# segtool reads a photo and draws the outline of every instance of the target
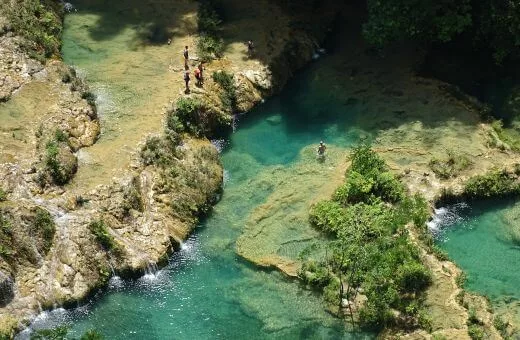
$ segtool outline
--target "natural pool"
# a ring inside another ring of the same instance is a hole
[[[513,235],[514,230],[520,228],[520,206],[511,201],[486,201],[469,205],[460,203],[437,210],[436,221],[433,226],[436,231],[438,245],[447,252],[452,260],[466,272],[467,276],[466,288],[471,291],[488,296],[494,304],[509,303],[520,300],[520,273],[517,269],[520,262],[520,248]]]
[[[246,116],[237,117],[237,131],[227,140],[216,143],[223,149],[222,160],[226,173],[225,193],[211,215],[201,223],[194,234],[171,259],[166,268],[134,281],[124,281],[116,277],[111,279],[109,288],[92,299],[90,303],[69,311],[61,309],[41,314],[33,324],[33,328],[52,327],[64,323],[71,328],[70,336],[76,336],[89,329],[97,329],[109,339],[209,339],[220,338],[227,339],[247,337],[253,339],[278,338],[358,339],[372,336],[354,332],[342,321],[329,314],[322,303],[322,299],[276,271],[266,271],[255,267],[236,255],[235,243],[253,210],[261,204],[277,189],[280,179],[273,169],[284,173],[284,178],[290,179],[293,167],[310,163],[315,168],[318,163],[314,156],[301,158],[302,152],[312,153],[318,142],[323,139],[330,146],[330,157],[342,162],[348,148],[359,142],[362,133],[353,127],[357,114],[355,105],[347,106],[331,94],[324,78],[318,76],[327,65],[326,60],[314,64],[290,83],[284,93],[262,105]],[[98,91],[108,83],[111,91],[100,91],[102,103],[110,102],[113,107],[104,112],[105,131],[98,144],[88,151],[95,157],[105,157],[102,150],[133,142],[133,137],[127,140],[122,127],[130,128],[151,117],[130,111],[130,118],[121,114],[140,99],[120,99],[114,79],[105,78],[96,68],[109,66],[97,54],[77,45],[91,43],[81,31],[87,27],[85,23],[96,21],[90,17],[74,14],[67,19],[64,37],[65,58],[79,66]],[[76,184],[92,183],[87,178],[97,173],[87,165]],[[141,79],[130,70],[125,82],[132,83]],[[103,40],[98,47],[123,53]],[[117,44],[119,35],[114,33],[113,44]],[[320,167],[332,167],[326,160]],[[19,338],[29,336],[26,330]],[[127,30],[122,30],[119,34],[128,34]],[[148,82],[149,78],[143,77],[142,82]]]

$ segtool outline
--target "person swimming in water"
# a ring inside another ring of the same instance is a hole
[[[326,147],[324,143],[322,142],[324,141],[320,141],[320,144],[319,144],[317,152],[318,156],[323,157],[325,155]]]

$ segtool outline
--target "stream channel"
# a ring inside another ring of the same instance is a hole
[[[321,298],[278,272],[259,269],[236,255],[235,244],[251,212],[276,190],[277,176],[273,169],[282,170],[286,178],[295,164],[317,162],[312,154],[321,138],[330,145],[332,157],[343,160],[348,148],[359,142],[360,134],[351,122],[356,111],[346,112],[343,103],[332,98],[320,68],[327,64],[325,56],[323,61],[315,62],[289,84],[281,95],[271,99],[245,116],[238,117],[236,130],[228,140],[215,142],[222,150],[222,160],[225,170],[225,185],[223,197],[209,217],[202,221],[194,233],[171,258],[169,265],[158,271],[153,271],[138,280],[122,280],[116,276],[111,279],[107,289],[99,293],[88,302],[71,310],[58,309],[40,314],[32,324],[33,329],[67,325],[70,329],[70,337],[77,337],[87,330],[96,329],[108,339],[254,339],[277,338],[289,339],[306,338],[332,339],[371,338],[371,335],[357,333],[326,311]],[[160,45],[137,49],[131,42],[141,26],[130,21],[121,27],[111,27],[122,24],[105,19],[104,26],[111,34],[99,32],[99,15],[95,10],[83,11],[78,5],[78,12],[67,16],[65,22],[63,53],[66,62],[76,67],[82,76],[86,78],[95,93],[103,128],[100,140],[93,147],[83,150],[80,155],[81,167],[72,187],[92,187],[112,177],[111,170],[125,166],[125,145],[135,145],[143,135],[161,129],[160,120],[152,116],[166,101],[169,91],[164,91],[177,79],[166,71],[173,52]],[[27,338],[29,329],[21,333],[18,338]],[[125,8],[113,14],[123,18]],[[301,154],[305,150],[312,155],[302,159]],[[303,248],[291,249],[295,257]]]
[[[350,148],[371,133],[355,127],[360,115],[356,105],[345,106],[343,98],[330,91],[337,85],[324,75],[334,73],[327,61],[331,56],[324,56],[291,81],[281,95],[274,97],[245,116],[238,117],[235,131],[228,141],[217,141],[225,171],[224,195],[210,216],[201,222],[194,233],[171,258],[169,265],[158,271],[152,271],[140,279],[126,281],[113,276],[107,289],[99,293],[86,303],[71,310],[58,309],[39,314],[31,328],[45,328],[66,324],[71,329],[70,336],[77,336],[90,329],[96,329],[108,339],[261,339],[270,338],[353,339],[372,338],[370,334],[356,333],[325,311],[321,298],[276,271],[261,270],[236,254],[236,242],[254,211],[276,192],[279,183],[298,170],[316,167],[312,152],[321,139],[329,145],[331,161],[321,166],[332,168],[331,163],[338,164]],[[68,15],[65,21],[63,52],[65,61],[77,68],[94,90],[103,127],[101,138],[96,145],[80,152],[80,171],[71,186],[77,188],[91,188],[110,179],[116,169],[127,166],[132,148],[146,135],[161,129],[161,121],[155,115],[179,87],[178,77],[167,72],[172,62],[172,50],[160,45],[136,46],[134,37],[143,29],[137,12],[131,10],[131,5],[111,9],[98,7]],[[508,226],[518,225],[513,203],[473,205],[472,209],[462,204],[437,210],[436,218],[430,225],[437,234],[437,241],[468,274],[468,289],[488,295],[494,303],[517,301],[519,294],[520,271],[514,270],[520,261],[520,252],[511,239]],[[303,244],[289,251],[294,259],[303,248]],[[22,339],[29,337],[29,329],[18,336]],[[303,186],[291,190],[311,191]]]

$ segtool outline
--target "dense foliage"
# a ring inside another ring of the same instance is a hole
[[[215,58],[220,58],[224,50],[224,44],[223,40],[220,36],[220,26],[222,22],[221,16],[217,11],[215,2],[212,0],[201,0],[198,11],[198,28],[200,35],[200,37],[197,42],[197,50],[199,58],[203,61],[209,61]]]
[[[412,39],[426,43],[433,42],[448,42],[462,33],[473,40],[474,44],[483,48],[492,48],[496,61],[500,62],[508,56],[520,56],[520,0],[509,1],[497,0],[468,0],[456,1],[442,0],[438,1],[430,0],[390,0],[386,1],[374,0],[367,0],[367,4],[369,16],[368,22],[364,25],[364,33],[368,40],[377,45],[383,45],[389,42]]]
[[[464,189],[464,194],[470,198],[487,198],[513,195],[520,193],[520,186],[513,175],[505,171],[495,170],[483,175],[475,176],[469,179],[466,183]]]
[[[221,86],[222,90],[222,94],[221,92],[220,98],[224,107],[227,110],[231,112],[235,111],[237,103],[236,86],[234,80],[233,75],[224,71],[219,71],[213,73],[212,77],[215,82]]]
[[[30,46],[32,56],[42,61],[46,58],[53,56],[59,55],[61,46],[62,19],[61,17],[63,10],[62,5],[59,1],[45,0],[22,0],[13,5],[8,1],[4,2],[0,4],[7,14],[13,28],[16,32],[35,44],[35,46]]]
[[[310,213],[311,224],[332,236],[333,240],[328,247],[328,256],[322,261],[309,260],[301,267],[300,276],[305,282],[321,290],[328,301],[339,306],[340,312],[345,306],[342,300],[355,301],[360,289],[367,299],[359,311],[359,321],[362,326],[378,328],[397,323],[406,327],[427,326],[427,319],[421,308],[421,294],[431,281],[431,275],[428,269],[422,264],[418,248],[410,240],[405,225],[411,221],[419,228],[423,228],[429,214],[426,202],[419,196],[409,197],[400,182],[389,171],[384,161],[367,146],[360,146],[354,150],[351,157],[352,163],[346,174],[346,183],[338,189],[332,200],[320,202],[313,207]],[[348,302],[348,309],[352,308]]]

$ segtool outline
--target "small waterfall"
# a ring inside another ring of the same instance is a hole
[[[210,141],[215,147],[219,153],[223,153],[221,152],[225,149],[227,142],[225,139],[214,139]]]
[[[148,282],[156,280],[160,272],[158,267],[156,263],[151,261],[149,261],[145,269],[145,273],[142,278],[143,279]]]
[[[431,220],[427,224],[429,230],[435,235],[439,235],[442,231],[444,229],[458,223],[464,221],[463,213],[469,209],[469,205],[463,202],[444,207],[442,207],[434,210],[434,214]]]

